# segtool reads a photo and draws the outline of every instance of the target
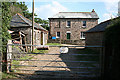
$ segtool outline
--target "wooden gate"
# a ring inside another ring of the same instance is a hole
[[[38,46],[36,47],[40,50],[34,49],[36,50],[34,52],[28,51],[29,52],[25,52],[23,47],[21,46],[33,46],[33,45],[9,45],[11,44],[7,45],[12,47],[12,52],[8,52],[8,71],[9,73],[20,74],[28,75],[26,76],[28,77],[24,76],[24,78],[60,78],[85,78],[83,79],[93,78],[97,79],[100,77],[101,71],[101,67],[100,69],[101,64],[101,60],[102,48],[101,46],[49,46],[34,45],[34,46]],[[93,49],[88,49],[90,48],[99,48],[98,51],[96,51]],[[41,50],[39,49],[45,49],[48,47],[48,50]],[[69,51],[66,51],[67,50]]]

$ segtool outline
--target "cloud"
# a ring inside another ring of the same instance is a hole
[[[57,0],[55,1],[62,2],[118,2],[120,0]],[[35,2],[52,2],[54,0],[35,0]],[[17,0],[19,1],[32,2],[34,0]],[[7,1],[8,1],[9,0],[7,0]]]
[[[109,20],[107,19],[115,18],[117,16],[118,12],[118,1],[120,0],[103,0],[103,1],[105,5],[106,13],[103,14],[104,20]]]
[[[38,7],[35,8],[35,12],[38,16],[39,17],[43,19],[46,19],[50,17],[59,12],[69,11],[68,10],[68,9],[56,1],[52,1],[52,2],[46,5],[42,5]],[[30,7],[29,9],[30,13],[32,10]]]

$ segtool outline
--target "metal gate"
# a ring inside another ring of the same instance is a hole
[[[100,76],[101,70],[100,65],[101,67],[101,62],[102,46],[76,46],[71,45],[65,46],[48,46],[34,45],[34,48],[37,48],[33,51],[35,52],[31,52],[31,49],[30,51],[32,45],[18,45],[8,44],[8,51],[7,56],[8,64],[8,72],[11,73],[17,74],[21,74],[28,75],[23,77],[26,78],[63,78],[99,78]],[[94,50],[96,47],[97,51]],[[48,47],[48,51],[47,49]]]

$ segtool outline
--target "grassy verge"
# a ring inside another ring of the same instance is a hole
[[[48,53],[48,50],[38,50],[36,49],[32,52],[35,53]]]
[[[61,46],[61,44],[59,43],[47,43],[47,45],[56,45]]]
[[[6,73],[2,73],[2,79],[8,79],[13,78],[17,78],[15,75]]]
[[[33,58],[33,56],[37,55],[35,54],[26,54],[24,57],[18,58],[24,60],[30,59],[29,60]],[[20,65],[20,62],[22,61],[13,60],[11,64],[16,65]],[[22,67],[24,66],[12,66],[13,69]]]

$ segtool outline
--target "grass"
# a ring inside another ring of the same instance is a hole
[[[35,53],[48,53],[48,50],[38,50],[36,49],[32,52]]]
[[[23,60],[32,59],[34,55],[37,55],[35,54],[26,54],[24,57],[18,58]],[[18,65],[20,64],[20,61],[14,60],[13,60],[11,64]],[[19,68],[24,66],[12,66],[12,68]]]
[[[61,44],[59,43],[47,43],[47,45],[56,45],[61,46]]]
[[[18,78],[16,76],[12,74],[6,73],[3,72],[2,75],[2,79],[7,79],[14,78]]]

